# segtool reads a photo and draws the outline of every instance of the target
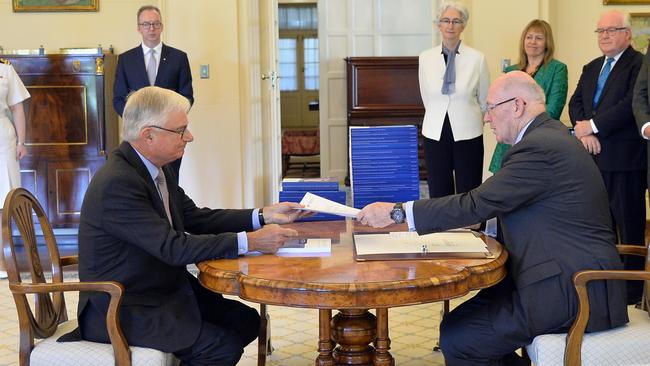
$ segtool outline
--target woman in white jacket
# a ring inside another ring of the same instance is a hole
[[[442,44],[423,52],[419,58],[419,80],[421,95],[426,110],[422,128],[425,156],[430,197],[439,197],[457,193],[467,192],[481,184],[484,148],[482,134],[483,130],[482,111],[485,106],[490,77],[485,57],[482,53],[461,43],[460,37],[470,16],[464,5],[454,1],[443,1],[439,9],[436,23],[442,35]]]

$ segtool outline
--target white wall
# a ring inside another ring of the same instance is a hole
[[[141,40],[136,24],[136,13],[140,6],[150,4],[158,6],[162,12],[165,29],[162,36],[165,43],[188,52],[194,81],[195,104],[190,113],[190,127],[196,140],[188,146],[181,170],[181,183],[192,198],[200,205],[219,207],[241,207],[243,201],[242,192],[243,180],[241,150],[241,125],[239,105],[237,0],[100,0],[100,12],[60,13],[13,13],[10,0],[1,0],[0,5],[0,44],[5,50],[16,49],[36,49],[42,44],[48,52],[55,52],[62,47],[95,47],[99,44],[106,48],[111,44],[118,54],[138,45]],[[210,79],[199,79],[199,64],[210,64]]]
[[[330,0],[318,2],[320,53],[320,120],[321,142],[321,175],[326,176],[337,176],[342,180],[347,174],[347,131],[345,58],[359,56],[413,56],[432,46],[432,7],[436,0]]]

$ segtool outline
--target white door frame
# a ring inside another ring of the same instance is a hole
[[[238,2],[239,44],[240,72],[239,70],[241,104],[240,113],[242,124],[242,139],[244,207],[258,207],[277,202],[281,178],[280,98],[277,77],[277,41],[278,37],[277,16],[277,0],[244,0]]]

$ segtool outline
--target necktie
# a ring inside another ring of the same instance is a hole
[[[150,55],[147,66],[147,73],[150,84],[152,87],[155,83],[156,77],[156,66],[157,66],[155,54],[156,53],[154,49],[150,49],[149,54]]]
[[[172,224],[169,202],[169,194],[166,182],[165,176],[161,168],[158,168],[158,175],[155,180],[160,195],[165,209],[168,220]]]
[[[615,59],[610,57],[607,60],[598,78],[596,89],[592,105],[594,107],[597,105],[608,76],[611,70],[611,64]]]

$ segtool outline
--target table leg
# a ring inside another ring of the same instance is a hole
[[[375,366],[394,366],[395,364],[394,359],[389,351],[390,347],[390,341],[388,327],[388,308],[382,308],[380,309],[376,309],[377,323],[377,336],[375,342],[376,349],[373,361]]]
[[[334,345],[332,341],[330,323],[332,311],[331,309],[319,309],[319,340],[318,349],[319,355],[315,362],[315,366],[334,366],[334,359],[332,355],[332,351]]]
[[[333,354],[336,365],[373,366],[374,348],[369,344],[376,339],[377,333],[377,324],[376,317],[365,309],[359,310],[354,310],[346,309],[341,311],[331,320],[332,338],[339,346],[334,349]]]

